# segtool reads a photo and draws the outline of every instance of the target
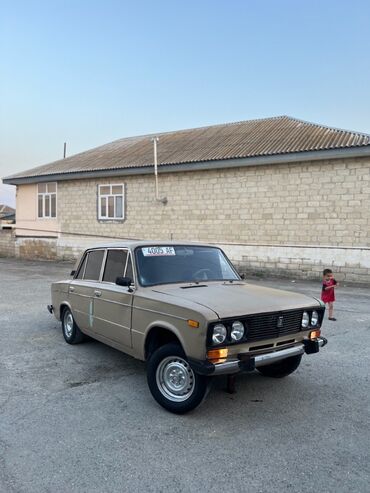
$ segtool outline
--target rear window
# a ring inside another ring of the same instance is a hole
[[[123,250],[109,250],[107,254],[107,258],[103,277],[103,281],[108,282],[115,283],[117,277],[123,277],[124,275],[125,268],[127,257],[127,251]]]
[[[84,277],[84,279],[89,280],[99,280],[102,262],[104,255],[104,250],[95,250],[97,251],[92,251],[88,253],[87,262]]]
[[[87,255],[85,255],[82,263],[81,263],[76,276],[74,277],[77,279],[82,279],[83,277],[84,272],[87,258]]]

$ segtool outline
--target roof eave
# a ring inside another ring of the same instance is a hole
[[[192,162],[176,164],[161,164],[158,169],[161,173],[168,172],[195,171],[202,170],[223,169],[247,166],[254,166],[278,164],[292,164],[298,162],[366,157],[370,155],[370,144],[369,146],[309,151],[252,157],[227,159],[199,162]],[[82,179],[110,177],[136,175],[149,174],[153,173],[153,165],[143,166],[108,169],[101,169],[84,171],[57,173],[24,177],[6,177],[2,180],[4,184],[19,185],[26,184],[39,183],[51,181],[62,181]]]

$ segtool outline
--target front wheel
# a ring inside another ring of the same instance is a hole
[[[169,411],[178,414],[183,414],[192,410],[200,404],[206,395],[208,384],[208,378],[198,374],[193,371],[188,362],[182,349],[178,344],[171,343],[158,348],[152,355],[149,360],[147,367],[147,379],[149,388],[155,400],[163,407]]]
[[[272,364],[263,366],[257,368],[260,373],[265,376],[276,378],[282,378],[292,373],[299,367],[303,355],[296,355],[298,356],[293,356]]]

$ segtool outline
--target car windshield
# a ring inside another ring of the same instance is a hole
[[[160,246],[140,247],[136,249],[137,268],[139,281],[142,286],[152,286],[158,284],[226,280],[238,280],[239,277],[222,251],[216,247],[200,246],[191,246],[173,245],[171,246]]]

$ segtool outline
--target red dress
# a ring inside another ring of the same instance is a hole
[[[337,284],[335,280],[336,279],[331,279],[328,281],[324,281],[323,284],[322,288],[321,299],[324,303],[333,302],[335,301],[335,290],[334,288],[326,290],[325,288],[329,286],[333,286]]]

